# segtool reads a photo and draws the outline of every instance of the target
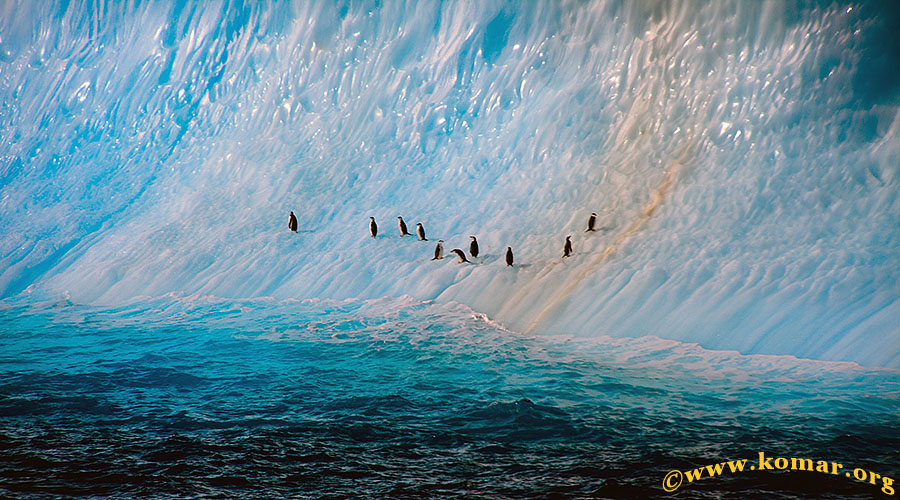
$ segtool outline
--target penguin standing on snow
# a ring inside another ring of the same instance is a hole
[[[370,231],[371,237],[375,238],[377,235],[377,231],[378,229],[374,217],[370,217],[369,229]]]
[[[567,236],[565,242],[564,249],[564,253],[563,257],[567,257],[571,255],[573,251],[572,246],[571,239],[570,241],[571,236]]]
[[[401,216],[398,216],[398,226],[402,237],[406,235],[410,235],[412,234],[408,232],[407,227]]]
[[[292,211],[290,212],[289,221],[289,227],[290,231],[295,232],[297,232],[298,228],[298,222],[296,217]]]
[[[419,241],[428,241],[426,237],[425,236],[425,231],[423,226],[422,223],[417,223],[416,230],[417,230],[417,234]]]
[[[466,257],[462,250],[458,249],[454,249],[450,251],[458,256],[458,263],[469,262]]]
[[[470,253],[474,259],[477,257],[479,252],[479,247],[475,236],[470,236],[471,240],[472,240],[470,244]]]
[[[438,240],[438,242],[435,248],[434,252],[434,256],[432,260],[439,260],[443,259],[443,245],[442,247],[443,240]]]
[[[505,257],[506,265],[509,266],[513,266],[513,253],[511,249],[508,245]]]
[[[589,218],[588,222],[588,226],[585,232],[590,232],[595,231],[595,226],[597,215],[597,214],[592,212]]]

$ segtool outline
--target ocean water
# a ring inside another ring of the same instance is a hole
[[[865,498],[893,496],[898,470],[900,351],[900,18],[894,2],[742,1],[384,1],[0,0],[0,497],[33,498]],[[466,250],[475,235],[482,253],[467,264],[431,259],[435,242]],[[399,236],[396,217],[424,225],[429,242]],[[792,470],[791,459],[810,459],[820,470]],[[565,236],[571,235],[575,255],[562,258]],[[585,232],[589,213],[598,213],[597,231]],[[378,238],[368,237],[369,216],[380,224]],[[290,211],[300,220],[298,233],[286,229]],[[515,252],[515,266],[503,263],[507,246]]]
[[[895,371],[774,356],[743,356],[655,338],[622,340],[602,336],[589,343],[573,338],[529,336],[507,330],[465,306],[422,303],[408,298],[365,301],[224,300],[212,297],[166,297],[113,307],[80,306],[65,302],[13,305],[0,313],[10,332],[2,337],[0,488],[8,498],[606,498],[884,498],[879,484],[812,472],[750,471],[700,479],[669,496],[661,487],[665,473],[732,460],[757,461],[758,454],[832,461],[895,478],[898,474],[900,376]]]

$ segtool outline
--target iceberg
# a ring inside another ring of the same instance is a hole
[[[5,2],[0,15],[0,298],[63,296],[77,303],[114,304],[177,293],[236,298],[365,299],[408,296],[420,301],[460,302],[523,334],[626,337],[654,336],[714,349],[900,367],[900,146],[897,15],[876,2],[851,7],[803,2],[532,2],[525,4],[465,1],[262,2],[251,5],[198,1],[95,4],[94,2]],[[470,235],[476,235],[482,252],[468,264],[432,259],[434,240],[466,250]],[[399,216],[427,227],[430,243],[399,237],[393,222]],[[563,240],[571,234],[575,254],[561,260]],[[597,212],[596,232],[584,232],[590,213]],[[377,239],[368,234],[370,216],[381,225]],[[298,217],[298,233],[286,228],[290,211]],[[506,246],[515,252],[515,266],[504,265]]]

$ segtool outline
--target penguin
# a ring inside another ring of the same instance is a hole
[[[289,227],[290,231],[295,232],[297,232],[298,228],[298,222],[296,217],[292,211],[290,212],[289,221]]]
[[[505,258],[506,264],[508,266],[513,266],[513,261],[514,261],[513,257],[513,253],[511,249],[508,245]]]
[[[570,240],[571,236],[567,236],[565,242],[564,249],[564,253],[563,258],[567,257],[571,255],[573,251],[572,246],[572,244]]]
[[[407,227],[401,216],[398,216],[398,224],[400,232],[402,237],[406,235],[410,235],[412,234],[408,232]]]
[[[595,231],[595,226],[597,214],[593,212],[592,212],[589,218],[588,222],[588,226],[585,232],[590,232]]]
[[[454,249],[450,251],[458,256],[458,263],[469,262],[466,257],[462,250],[458,249]]]
[[[432,260],[442,260],[443,258],[443,245],[442,247],[443,240],[438,240],[438,242],[435,248],[434,252],[434,256]]]
[[[470,236],[471,240],[472,240],[470,244],[470,253],[473,258],[477,257],[479,252],[479,247],[475,236]]]
[[[417,230],[417,234],[419,241],[428,241],[426,237],[425,236],[425,231],[423,226],[422,223],[417,223],[416,230]]]
[[[369,229],[370,231],[371,237],[376,238],[378,228],[375,220],[374,217],[370,217]]]

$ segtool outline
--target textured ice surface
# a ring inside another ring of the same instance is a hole
[[[0,295],[67,295],[73,302],[114,304],[137,297],[179,293],[239,297],[363,299],[398,296],[461,302],[516,330],[593,337],[660,337],[720,349],[900,367],[900,126],[897,121],[897,18],[888,7],[770,2],[331,2],[276,2],[237,6],[229,2],[63,3],[10,2],[0,5]],[[469,265],[430,260],[436,240],[445,239],[445,249],[468,248],[469,235],[477,235],[483,253]],[[398,237],[396,216],[425,225],[430,242]],[[564,237],[572,234],[576,255],[561,260]],[[599,213],[597,233],[583,233],[591,211]],[[301,221],[299,234],[286,230],[291,209]],[[369,215],[381,225],[378,239],[368,237]],[[515,251],[516,267],[502,264],[506,245]]]

